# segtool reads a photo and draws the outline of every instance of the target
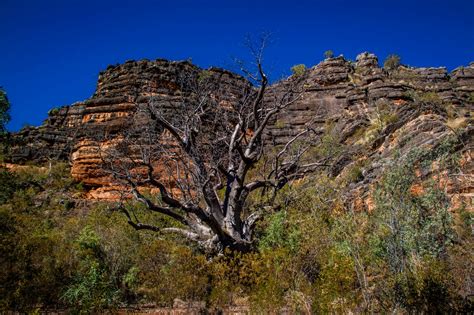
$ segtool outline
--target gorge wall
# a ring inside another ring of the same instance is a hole
[[[269,144],[276,145],[282,144],[302,130],[310,122],[321,137],[330,137],[334,148],[330,161],[330,175],[336,177],[348,172],[357,166],[360,170],[360,175],[347,185],[347,194],[357,207],[371,208],[371,203],[369,191],[383,169],[389,165],[395,152],[402,155],[415,148],[434,149],[451,137],[458,138],[463,145],[455,148],[462,157],[458,177],[445,174],[449,184],[449,192],[454,200],[467,200],[471,206],[474,189],[472,153],[473,133],[472,121],[474,104],[474,63],[456,69],[449,73],[445,68],[416,68],[401,66],[396,70],[388,71],[380,67],[376,55],[362,52],[353,63],[341,57],[330,58],[305,71],[300,84],[304,91],[302,97],[274,119],[266,135]],[[160,106],[167,117],[179,116],[179,105],[193,93],[180,83],[183,76],[196,78],[204,72],[216,82],[223,92],[217,103],[224,105],[237,101],[252,85],[244,78],[226,70],[215,68],[203,70],[186,61],[176,62],[159,59],[152,61],[129,61],[121,65],[111,66],[99,74],[96,91],[92,97],[85,101],[51,110],[42,126],[26,128],[11,136],[11,145],[6,159],[13,163],[20,163],[32,160],[43,162],[53,159],[70,160],[73,178],[83,182],[89,190],[89,198],[108,198],[112,189],[108,175],[101,170],[101,158],[98,154],[98,146],[109,145],[134,115],[138,107],[153,98]],[[280,86],[294,76],[270,86],[270,93],[278,94]],[[430,175],[444,171],[433,166]],[[99,138],[98,134],[106,134],[107,138]]]

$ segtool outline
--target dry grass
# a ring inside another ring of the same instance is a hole
[[[446,121],[446,125],[451,129],[454,130],[458,130],[467,127],[468,122],[466,117],[460,117],[456,118],[449,119]]]

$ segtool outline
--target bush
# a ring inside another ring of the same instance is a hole
[[[75,272],[74,278],[71,284],[69,284],[61,298],[69,305],[73,306],[74,309],[84,313],[97,312],[106,309],[110,309],[117,305],[119,297],[119,288],[114,285],[113,278],[109,277],[110,272],[104,259],[106,254],[101,246],[101,238],[90,226],[86,226],[80,233],[76,241],[76,251],[79,257],[78,268]]]
[[[141,246],[137,254],[135,266],[139,271],[137,275],[140,284],[139,293],[146,297],[148,301],[152,301],[162,306],[172,306],[175,298],[190,302],[204,300],[208,291],[208,264],[206,258],[201,254],[194,252],[191,248],[182,245],[178,245],[172,241],[158,240],[152,240],[145,246]]]
[[[401,60],[400,56],[399,56],[395,54],[388,55],[384,62],[384,68],[390,71],[396,70],[400,65]]]
[[[199,72],[198,77],[197,76],[198,83],[202,84],[208,81],[212,78],[212,72],[208,70],[201,70],[203,71]]]
[[[292,75],[296,77],[302,76],[305,72],[306,70],[306,66],[303,64],[299,64],[294,66],[291,68]]]
[[[0,87],[0,134],[1,134],[5,133],[6,129],[6,125],[10,120],[11,119],[10,114],[10,103],[9,101],[6,93],[2,87]]]
[[[55,164],[48,168],[29,167],[14,173],[4,170],[0,174],[0,313],[12,310],[28,312],[38,305],[69,308],[71,312],[87,313],[112,311],[125,305],[153,302],[161,306],[172,306],[175,297],[187,301],[203,301],[210,307],[222,307],[241,303],[250,306],[253,313],[278,313],[286,306],[291,313],[435,313],[464,312],[472,307],[470,273],[473,263],[472,213],[460,208],[455,234],[453,216],[448,210],[449,200],[438,182],[422,181],[415,174],[426,174],[434,161],[443,167],[457,167],[460,158],[453,154],[457,144],[454,137],[427,151],[415,150],[402,159],[397,155],[369,192],[375,206],[372,212],[352,211],[343,196],[349,181],[360,181],[365,162],[359,160],[347,169],[347,177],[333,178],[324,171],[285,187],[276,198],[282,208],[275,212],[268,211],[258,223],[257,235],[258,243],[254,252],[244,254],[227,251],[221,256],[209,259],[178,236],[167,236],[133,230],[119,212],[109,211],[110,204],[90,203],[83,207],[78,203],[69,206],[63,201],[78,193],[65,164]],[[327,132],[313,153],[320,157],[333,156],[343,149],[337,140],[337,132],[328,124]],[[130,202],[128,209],[144,221],[159,226],[166,219],[152,215],[141,206]],[[413,184],[423,187],[423,194],[413,194]],[[262,195],[252,206],[261,207],[259,202],[271,199]]]
[[[53,108],[48,111],[48,116],[53,116],[57,115],[60,111],[60,108]]]
[[[289,251],[294,252],[297,250],[298,242],[299,237],[298,228],[294,226],[288,226],[287,218],[287,214],[285,211],[281,211],[274,214],[270,217],[268,221],[269,221],[264,233],[261,238],[259,243],[259,247],[261,251],[269,250],[283,247],[288,249]]]
[[[396,275],[391,285],[390,283],[393,294],[392,298],[396,301],[406,310],[410,313],[417,314],[421,313],[432,314],[438,314],[449,313],[453,310],[450,304],[452,298],[449,291],[449,287],[451,282],[447,266],[442,262],[432,259],[426,258],[422,258],[412,270]]]
[[[369,124],[363,133],[363,136],[355,143],[363,145],[367,144],[376,139],[385,128],[390,124],[394,123],[398,120],[398,116],[395,111],[395,109],[390,102],[384,99],[378,99],[375,103],[372,109],[367,113],[367,117]]]
[[[31,166],[18,169],[13,174],[3,169],[0,175],[0,192],[0,284],[0,312],[14,310],[27,312],[40,303],[44,307],[56,307],[73,306],[76,310],[86,312],[116,305],[119,298],[123,301],[130,301],[127,286],[122,284],[124,276],[131,267],[131,251],[141,243],[133,243],[129,237],[131,229],[120,216],[119,221],[115,216],[107,215],[97,207],[85,210],[77,206],[72,196],[77,193],[71,179],[66,164],[54,163],[50,169]],[[88,216],[82,215],[87,211]]]
[[[324,57],[327,59],[333,58],[334,56],[334,52],[332,50],[328,50],[324,52]]]

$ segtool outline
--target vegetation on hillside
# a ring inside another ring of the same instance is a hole
[[[387,56],[384,62],[384,68],[389,71],[392,71],[397,69],[400,65],[401,60],[400,56],[399,56],[395,54],[390,54],[392,55]]]
[[[6,93],[2,87],[0,87],[0,135],[6,132],[6,125],[10,120],[10,112],[9,114],[10,108],[10,104]]]
[[[187,301],[204,301],[208,307],[218,308],[237,303],[246,303],[256,312],[271,312],[287,306],[295,312],[320,313],[363,312],[398,312],[427,313],[472,311],[472,277],[473,255],[472,214],[461,207],[452,212],[447,210],[451,205],[439,181],[421,180],[414,174],[422,173],[435,162],[447,168],[456,168],[459,163],[458,156],[451,153],[455,142],[446,141],[436,149],[428,152],[417,150],[396,159],[373,188],[373,209],[369,212],[356,210],[343,203],[341,193],[349,179],[331,177],[323,171],[314,176],[285,187],[276,201],[282,206],[278,212],[268,212],[256,228],[257,250],[247,253],[227,251],[218,257],[208,257],[193,243],[176,235],[160,236],[148,231],[136,232],[111,203],[87,202],[81,199],[82,187],[70,178],[68,167],[60,162],[50,167],[26,166],[12,171],[2,167],[0,175],[0,310],[32,311],[37,308],[62,307],[78,313],[84,313],[112,310],[132,304],[155,303],[159,306],[171,306],[175,298]],[[143,205],[130,201],[127,207],[157,226],[166,226],[168,218],[151,214]],[[258,196],[248,201],[250,207],[259,205]],[[327,154],[323,143],[317,154]],[[414,186],[419,187],[423,194],[414,193]]]
[[[326,50],[324,53],[324,57],[327,59],[333,58],[334,56],[334,52],[331,50]]]
[[[297,77],[301,76],[305,73],[306,69],[306,66],[303,64],[298,64],[291,67],[291,69],[292,75]]]

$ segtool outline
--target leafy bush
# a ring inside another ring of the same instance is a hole
[[[137,275],[140,286],[138,290],[142,294],[148,299],[162,306],[171,306],[175,297],[188,302],[204,300],[208,291],[208,266],[206,258],[202,254],[196,253],[190,248],[186,246],[181,246],[169,241],[152,240],[147,246],[142,246],[139,251],[135,265],[139,271]]]
[[[305,72],[306,70],[306,66],[303,64],[297,64],[299,65],[295,65],[292,67],[291,68],[292,75],[296,77],[302,76]]]
[[[396,156],[370,192],[374,207],[371,212],[353,210],[343,197],[349,181],[359,181],[364,162],[355,162],[345,176],[334,179],[324,171],[287,186],[277,198],[282,208],[275,212],[268,210],[258,225],[256,251],[244,254],[227,251],[221,256],[210,259],[178,236],[167,236],[133,230],[119,212],[110,210],[111,205],[93,202],[82,206],[72,197],[80,192],[70,177],[66,164],[54,164],[49,167],[27,167],[12,173],[4,169],[0,174],[0,312],[13,310],[24,312],[32,311],[37,305],[66,307],[71,312],[86,313],[111,311],[123,305],[147,303],[151,302],[161,306],[172,306],[175,297],[188,302],[201,300],[209,307],[221,308],[233,304],[248,304],[254,313],[275,313],[287,306],[292,313],[391,313],[395,312],[428,313],[464,312],[472,307],[470,273],[474,260],[471,249],[474,243],[472,231],[473,216],[464,208],[449,213],[450,202],[438,181],[422,180],[416,174],[426,174],[434,161],[443,167],[456,168],[460,157],[452,153],[458,144],[454,136],[428,151],[415,150],[404,157]],[[320,145],[312,153],[323,158],[342,151],[334,126],[329,123]],[[133,214],[158,226],[164,222],[165,218],[153,216],[141,206],[131,202],[126,205]],[[261,202],[271,199],[263,195],[260,200],[254,200],[254,207],[261,207]],[[414,191],[413,186],[421,187],[421,194]],[[64,200],[72,200],[69,207]]]
[[[296,251],[298,242],[299,235],[298,228],[294,226],[289,226],[286,218],[287,214],[285,211],[281,211],[272,215],[269,219],[268,225],[266,228],[264,233],[261,238],[259,243],[259,247],[262,251],[269,250],[282,247],[286,248],[292,252]]]
[[[132,231],[122,219],[115,216],[105,216],[99,207],[88,210],[89,216],[83,216],[84,209],[78,208],[72,197],[76,192],[66,164],[54,164],[49,168],[29,166],[20,168],[13,173],[3,170],[0,174],[0,186],[9,187],[1,190],[0,213],[0,283],[0,311],[10,310],[27,311],[38,304],[46,306],[72,306],[79,311],[89,311],[116,304],[118,296],[123,301],[131,300],[125,286],[120,285],[123,276],[131,266],[129,249],[134,248],[128,240],[126,231]],[[106,234],[115,231],[114,235]],[[120,295],[116,294],[120,288]],[[101,219],[97,222],[99,214]]]
[[[197,79],[199,83],[203,83],[207,81],[212,77],[212,73],[208,70],[201,70],[203,71],[199,72],[198,77]]]
[[[77,251],[79,255],[79,264],[74,276],[72,283],[68,285],[62,297],[65,302],[81,312],[87,313],[100,311],[106,309],[110,309],[118,304],[119,294],[119,289],[114,284],[113,280],[109,276],[109,271],[104,260],[105,254],[101,246],[101,239],[90,226],[86,226],[80,233],[76,241]]]
[[[384,68],[390,71],[396,70],[400,65],[401,61],[401,57],[395,54],[392,54],[388,56],[387,57],[384,62]]]
[[[10,103],[9,101],[6,93],[2,87],[0,87],[0,134],[1,134],[5,133],[6,129],[6,124],[10,121],[11,117],[10,116]]]
[[[415,166],[418,160],[423,156],[425,163],[431,160],[420,151],[412,151],[404,162],[391,167],[391,171],[385,174],[375,190],[374,196],[375,202],[374,233],[374,253],[389,269],[389,273],[385,276],[386,282],[381,283],[381,289],[391,301],[392,306],[401,305],[408,310],[417,312],[430,310],[445,311],[450,301],[449,284],[446,278],[439,276],[446,273],[445,258],[456,237],[453,227],[453,219],[448,209],[450,205],[449,200],[443,190],[435,182],[422,185],[422,194],[414,193],[413,188],[414,183],[421,184],[415,176]]]
[[[333,58],[334,56],[334,52],[332,50],[328,50],[324,52],[324,57],[327,59]]]
[[[415,256],[422,257],[426,256],[437,258],[446,253],[448,247],[454,239],[454,232],[451,228],[452,220],[448,211],[449,201],[444,193],[440,189],[433,186],[424,187],[425,192],[420,196],[414,196],[411,190],[415,180],[414,176],[415,172],[413,166],[394,167],[391,172],[387,173],[379,184],[375,192],[376,212],[380,221],[380,235],[382,239],[383,252],[393,272],[401,272],[408,268],[409,260]]]
[[[60,108],[53,108],[48,111],[48,116],[53,116],[58,114],[60,110]]]
[[[390,102],[384,99],[378,99],[375,103],[372,109],[367,113],[367,117],[369,124],[365,129],[362,137],[355,143],[364,145],[369,143],[378,137],[383,130],[390,124],[394,123],[398,120],[398,116],[395,111],[395,109]]]

